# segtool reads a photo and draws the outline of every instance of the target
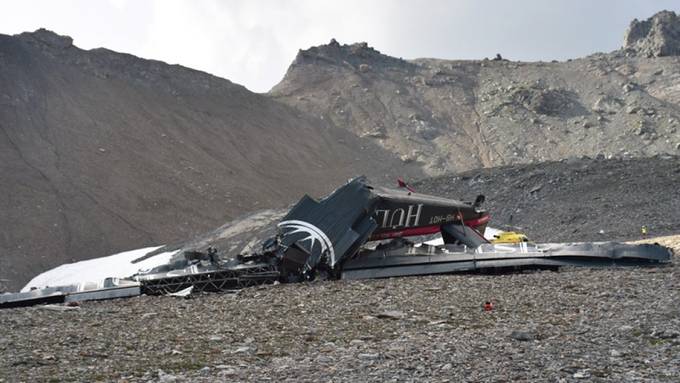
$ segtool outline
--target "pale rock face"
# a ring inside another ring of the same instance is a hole
[[[346,130],[399,156],[403,164],[420,166],[430,176],[479,168],[562,159],[571,156],[617,156],[626,153],[637,158],[662,153],[677,154],[678,134],[673,121],[680,119],[680,76],[675,75],[680,56],[680,24],[674,12],[663,11],[646,21],[634,21],[626,35],[626,44],[623,49],[608,53],[600,53],[563,62],[516,62],[505,60],[455,60],[425,59],[403,60],[383,54],[364,43],[342,44],[336,41],[300,51],[281,82],[272,89],[269,96],[309,114],[324,116],[329,124]],[[677,54],[678,56],[647,58],[649,56]]]
[[[661,11],[645,21],[640,21],[636,19],[632,21],[624,37],[624,49],[631,55],[645,57],[651,57],[674,56],[680,55],[680,17],[671,11]]]

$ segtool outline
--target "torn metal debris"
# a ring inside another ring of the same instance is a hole
[[[361,279],[461,272],[479,272],[525,268],[557,269],[561,266],[609,267],[620,266],[643,266],[668,262],[671,256],[669,249],[656,245],[634,245],[612,242],[595,243],[553,244],[506,244],[502,245],[484,244],[474,248],[453,245],[412,247],[404,246],[393,249],[366,251],[346,264],[342,273],[342,279]]]
[[[74,285],[58,286],[32,290],[27,292],[7,294],[0,294],[0,308],[6,308],[30,306],[37,304],[51,304],[120,298],[140,295],[141,291],[141,284],[134,280],[114,278],[106,278],[103,282],[99,283],[88,282]]]
[[[365,178],[361,177],[352,180],[325,198],[318,202],[307,196],[303,197],[278,224],[278,234],[264,242],[260,252],[239,257],[240,262],[261,262],[276,265],[284,282],[290,282],[323,278],[340,278],[344,263],[361,253],[362,246],[368,241],[385,240],[441,233],[446,243],[476,246],[486,242],[482,234],[489,219],[489,214],[481,206],[485,197],[479,196],[474,203],[464,202],[416,193],[406,188],[399,190],[375,188],[367,184]]]
[[[672,250],[659,245],[634,245],[611,242],[560,244],[534,244],[525,242],[490,244],[483,235],[490,218],[488,212],[482,208],[484,197],[479,195],[474,202],[465,202],[417,193],[402,181],[398,190],[370,186],[363,177],[357,177],[319,201],[305,195],[276,225],[275,235],[261,240],[255,251],[248,251],[228,259],[221,259],[217,250],[211,246],[204,252],[193,249],[184,251],[183,257],[148,271],[136,274],[129,280],[115,280],[97,289],[82,289],[77,286],[52,287],[24,293],[0,295],[0,308],[43,303],[66,302],[70,300],[103,299],[145,294],[175,294],[179,292],[227,291],[265,283],[308,281],[318,279],[359,279],[464,272],[482,272],[531,268],[558,268],[562,266],[599,267],[661,265],[671,262]],[[440,234],[443,245],[414,244],[407,238]]]
[[[362,176],[352,180],[319,202],[305,195],[278,223],[276,234],[262,241],[258,250],[216,263],[204,261],[194,265],[181,261],[173,271],[166,266],[135,277],[148,293],[175,292],[194,284],[201,291],[229,290],[262,283],[308,281],[318,279],[360,279],[447,273],[532,268],[556,268],[563,266],[609,267],[614,266],[659,265],[672,261],[672,250],[658,245],[633,245],[611,242],[560,244],[535,244],[523,242],[514,244],[490,244],[483,235],[490,218],[488,212],[482,208],[484,197],[479,195],[474,202],[464,202],[416,193],[404,183],[399,190],[371,187]],[[437,246],[411,243],[407,238],[440,233],[444,244]]]

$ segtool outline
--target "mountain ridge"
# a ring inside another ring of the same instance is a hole
[[[404,163],[418,162],[431,175],[506,164],[558,160],[572,155],[642,157],[658,154],[675,154],[680,152],[680,137],[678,133],[680,82],[673,69],[680,64],[679,56],[639,57],[635,47],[658,46],[655,41],[680,42],[680,37],[659,37],[660,33],[630,33],[639,22],[634,20],[626,36],[637,36],[634,44],[630,41],[620,49],[561,62],[522,62],[505,60],[446,60],[426,58],[403,60],[386,56],[364,43],[341,45],[334,40],[327,44],[300,51],[281,82],[269,92],[272,97],[313,115],[322,116],[336,126],[372,140],[388,150],[398,153]],[[673,12],[660,12],[645,22],[655,25],[671,25],[660,30],[677,30],[680,22]]]

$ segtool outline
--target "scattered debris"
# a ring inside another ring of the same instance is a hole
[[[561,244],[530,244],[524,234],[512,232],[505,233],[506,240],[489,243],[483,235],[490,217],[482,205],[486,197],[480,195],[472,202],[464,202],[417,193],[401,179],[397,190],[370,186],[363,177],[357,177],[319,202],[305,195],[278,223],[274,237],[262,239],[258,250],[227,260],[221,260],[212,246],[205,252],[195,250],[185,251],[182,258],[134,276],[134,280],[108,278],[102,286],[85,287],[78,285],[47,288],[23,293],[0,295],[0,307],[12,307],[43,303],[58,303],[83,300],[104,299],[138,295],[142,293],[187,297],[193,292],[234,290],[250,286],[280,282],[299,282],[320,279],[359,279],[506,269],[513,270],[530,268],[555,269],[564,266],[608,267],[612,266],[661,265],[671,261],[672,250],[658,245],[630,245],[612,242]],[[405,238],[437,234],[444,244],[415,244]],[[387,311],[377,318],[402,319],[406,314]],[[540,185],[531,190],[540,190]]]
[[[102,283],[84,283],[71,285],[42,288],[20,293],[9,293],[0,295],[0,308],[7,308],[28,306],[38,304],[52,304],[67,303],[91,300],[109,299],[136,296],[141,294],[140,283],[132,280],[116,278],[106,278]]]
[[[37,306],[38,309],[63,312],[64,311],[71,311],[78,310],[81,308],[77,306],[62,305],[54,304],[46,304],[48,305],[43,305]]]
[[[194,288],[193,284],[191,286],[176,292],[165,294],[168,296],[178,297],[187,298],[190,296]]]

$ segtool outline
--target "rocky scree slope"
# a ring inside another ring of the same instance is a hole
[[[73,46],[72,39],[43,30],[14,36],[0,35],[0,214],[0,281],[15,290],[36,273],[63,263],[184,239],[212,228],[244,212],[265,207],[283,206],[306,192],[324,194],[353,175],[365,173],[383,181],[405,173],[418,177],[423,174],[415,164],[404,168],[399,159],[376,144],[362,140],[352,134],[229,81],[186,68],[100,49],[86,51]]]
[[[651,235],[657,236],[680,233],[680,194],[677,189],[680,184],[680,157],[663,155],[648,158],[630,159],[596,159],[584,158],[534,164],[519,164],[490,169],[482,169],[428,179],[412,184],[417,191],[454,198],[464,197],[472,201],[478,193],[486,196],[485,206],[491,214],[490,226],[510,230],[517,230],[527,233],[531,240],[541,242],[630,240],[640,238],[642,225],[647,226]]]
[[[604,382],[677,382],[680,378],[680,313],[677,306],[680,295],[680,267],[677,262],[669,267],[610,269],[567,268],[560,271],[497,275],[450,275],[358,281],[332,281],[308,284],[285,284],[245,289],[235,294],[200,295],[191,299],[145,296],[122,300],[83,303],[80,307],[35,307],[4,310],[0,315],[0,327],[7,330],[0,337],[0,382],[29,381],[219,382],[274,380],[283,382],[356,381],[500,382],[515,381],[529,382],[581,381]],[[680,236],[655,240],[680,252]],[[496,303],[493,312],[482,311],[482,304],[489,299]]]
[[[504,60],[480,60],[472,61],[429,59],[402,60],[382,54],[365,43],[341,45],[334,40],[329,44],[300,51],[281,82],[270,91],[271,96],[359,135],[399,154],[404,163],[418,162],[430,175],[499,165],[557,160],[571,156],[646,156],[663,153],[680,153],[680,53],[680,19],[672,12],[663,11],[644,22],[634,21],[626,35],[626,45],[620,50],[605,54],[599,53],[565,62],[519,62]]]

